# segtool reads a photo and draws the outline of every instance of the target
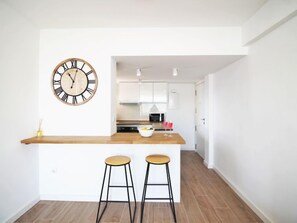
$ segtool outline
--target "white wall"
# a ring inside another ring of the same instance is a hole
[[[104,161],[106,157],[122,154],[131,157],[131,169],[133,177],[133,182],[135,187],[136,199],[140,202],[143,189],[144,175],[146,168],[145,156],[154,153],[161,153],[171,157],[170,168],[171,173],[171,178],[173,186],[174,199],[178,202],[180,201],[180,145],[170,145],[166,144],[154,145],[144,144],[140,145],[134,144],[110,144],[84,145],[80,144],[62,145],[63,144],[53,146],[44,144],[42,149],[40,149],[40,196],[42,200],[63,200],[86,201],[98,201],[104,173]],[[123,185],[124,181],[124,168],[112,168],[111,183],[115,185]],[[165,168],[160,166],[156,168],[152,167],[151,176],[154,176],[155,182],[164,182],[165,177]],[[123,200],[127,198],[127,195],[123,189],[112,190],[111,199],[118,200]],[[167,192],[165,187],[161,188],[159,187],[153,190],[159,191],[155,194],[163,194]],[[152,189],[148,190],[150,194]],[[157,172],[161,174],[157,176]]]
[[[40,59],[39,80],[40,115],[43,119],[44,134],[51,135],[109,135],[113,133],[115,129],[115,122],[116,108],[113,103],[116,101],[116,95],[112,89],[115,89],[115,72],[111,72],[111,68],[113,64],[112,56],[135,55],[204,55],[222,55],[247,54],[247,48],[241,46],[241,28],[187,28],[165,29],[153,28],[155,29],[70,29],[42,30],[40,40]],[[51,74],[56,65],[61,61],[71,57],[78,57],[87,60],[96,70],[99,80],[99,85],[95,96],[87,103],[81,106],[69,106],[62,103],[54,97],[50,84]]]
[[[297,0],[270,0],[265,3],[256,13],[243,24],[242,29],[242,36],[243,44],[249,44],[259,39],[264,36],[268,33],[277,28],[284,23],[297,14]]]
[[[168,87],[170,93],[173,89],[177,95],[177,105],[175,109],[168,108],[166,116],[166,121],[173,121],[173,126],[174,132],[178,133],[186,140],[186,144],[181,146],[183,150],[195,150],[195,84],[190,84],[170,83]]]
[[[295,17],[250,46],[249,55],[217,73],[214,76],[214,166],[241,194],[247,198],[273,222],[283,222],[290,223],[297,222],[297,214],[296,210],[297,204],[297,164],[296,160],[297,154],[297,86],[297,65],[296,61],[297,55],[297,18]]]
[[[34,135],[38,125],[38,77],[37,72],[39,31],[31,26],[27,21],[1,1],[0,4],[0,26],[1,30],[0,41],[0,65],[1,69],[0,80],[1,86],[0,90],[1,98],[0,121],[0,128],[1,132],[0,137],[1,144],[0,155],[0,222],[12,221],[27,208],[39,199],[38,172],[38,153],[37,146],[32,146],[29,148],[20,144],[20,140]]]

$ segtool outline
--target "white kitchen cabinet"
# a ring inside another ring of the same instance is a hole
[[[153,83],[141,83],[140,88],[140,102],[149,102],[147,103],[153,102]]]
[[[167,83],[154,83],[153,88],[153,98],[154,102],[165,103],[167,102]]]
[[[147,103],[167,103],[167,83],[141,83],[140,88],[140,102]]]
[[[122,103],[139,103],[139,99],[140,93],[139,95],[140,90],[139,83],[119,83],[119,102]]]

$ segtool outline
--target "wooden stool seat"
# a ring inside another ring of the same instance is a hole
[[[132,161],[131,160],[129,157],[125,156],[112,156],[107,158],[106,157],[105,162],[106,164],[112,166],[119,166],[128,164]]]
[[[170,158],[168,156],[164,155],[156,154],[152,154],[154,155],[150,155],[146,157],[146,162],[153,164],[160,165],[165,164],[170,162]]]

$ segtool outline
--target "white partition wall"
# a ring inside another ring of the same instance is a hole
[[[100,193],[105,165],[104,161],[107,157],[115,155],[123,155],[131,157],[131,168],[134,182],[137,201],[141,201],[144,180],[146,169],[146,165],[145,156],[152,154],[164,154],[169,156],[171,160],[169,165],[175,202],[180,202],[180,145],[153,145],[131,144],[113,144],[85,145],[81,144],[75,145],[74,144],[68,145],[55,145],[55,148],[51,145],[40,145],[39,157],[40,163],[40,198],[44,200],[62,200],[85,201],[98,201]],[[165,165],[151,165],[150,175],[149,179],[151,183],[166,183]],[[125,185],[124,171],[124,167],[114,167],[112,174],[112,183],[116,185]],[[155,187],[148,189],[147,197],[164,197],[168,196],[168,187]],[[120,200],[127,200],[126,189],[111,189],[111,199]]]
[[[296,160],[297,154],[297,90],[296,86],[297,80],[297,68],[296,64],[297,52],[297,16],[289,21],[250,46],[249,55],[224,69],[214,74],[214,155],[214,166],[229,182],[255,209],[262,218],[272,222],[296,222],[297,218],[296,208],[297,204],[297,164]]]
[[[25,146],[20,144],[20,139],[33,136],[38,125],[38,54],[39,30],[17,12],[10,8],[0,0],[0,25],[1,29],[0,40],[0,65],[1,69],[0,80],[1,86],[0,91],[1,95],[0,122],[0,142],[1,140],[0,152],[0,222],[13,221],[39,200],[38,171],[38,146],[33,146],[28,150]]]

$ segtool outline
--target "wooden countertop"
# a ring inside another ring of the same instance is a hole
[[[22,140],[21,139],[21,143],[26,144],[185,144],[185,140],[177,133],[171,133],[172,137],[164,136],[164,133],[157,133],[155,132],[152,136],[147,138],[143,137],[138,133],[116,133],[111,136],[50,136],[34,137]]]

